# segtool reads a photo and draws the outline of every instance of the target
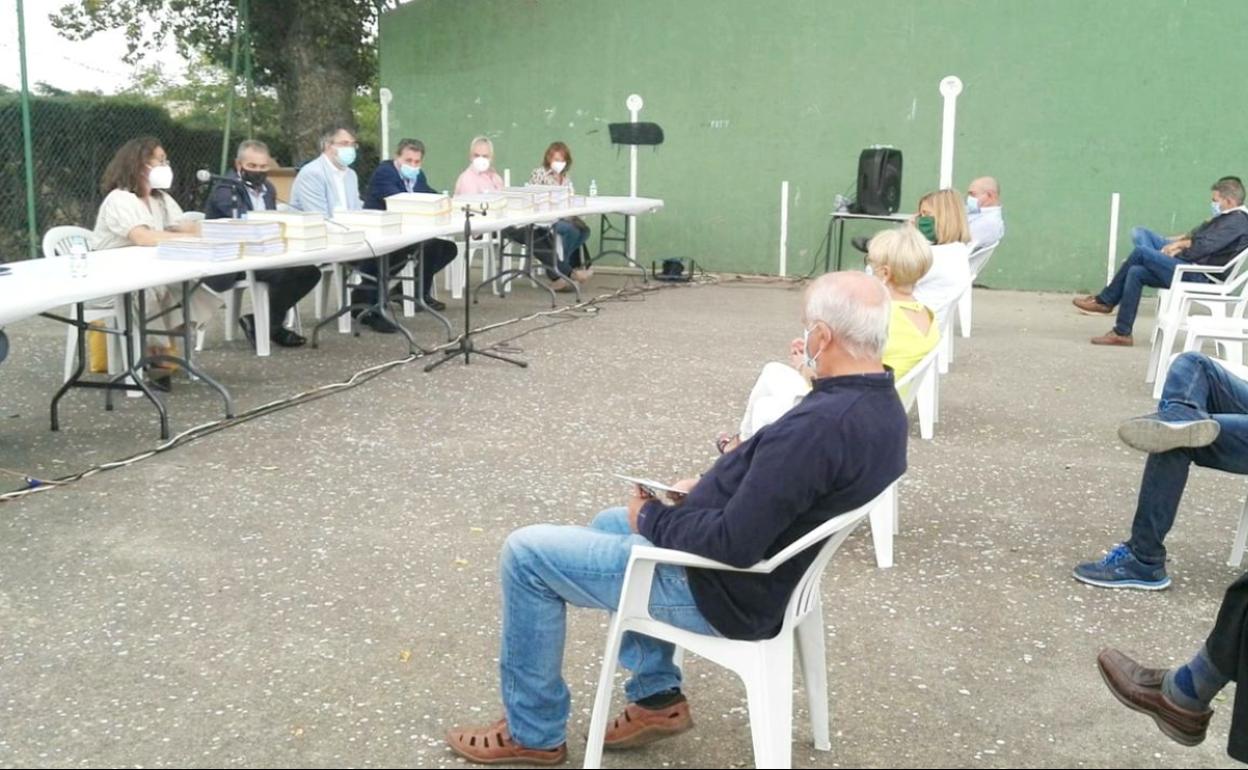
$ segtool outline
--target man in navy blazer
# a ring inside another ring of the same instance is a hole
[[[236,154],[235,167],[227,176],[238,181],[236,185],[216,183],[205,205],[205,214],[208,219],[240,217],[251,210],[272,210],[276,208],[276,190],[266,177],[272,160],[267,145],[254,139],[241,142]],[[305,344],[306,338],[282,326],[286,315],[320,280],[320,270],[311,266],[300,266],[283,269],[255,271],[256,280],[268,284],[270,301],[269,334],[272,341],[281,347],[297,347]],[[203,283],[216,292],[229,291],[245,274],[237,273],[208,277]],[[255,346],[255,320],[252,314],[239,317],[239,323],[251,344]]]
[[[364,208],[386,210],[385,198],[394,194],[415,192],[420,193],[437,193],[429,184],[422,168],[425,146],[419,139],[404,139],[400,140],[394,160],[382,160],[372,175],[364,203]],[[431,289],[435,275],[456,258],[457,250],[453,242],[443,239],[432,239],[423,243],[424,274],[421,290],[426,304],[435,310],[445,310],[445,305],[431,297]],[[392,260],[392,265],[401,265],[408,258],[417,258],[422,246],[416,245],[403,258]]]

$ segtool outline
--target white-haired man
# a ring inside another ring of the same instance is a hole
[[[571,698],[561,675],[567,604],[613,611],[617,606],[631,547],[649,544],[686,551],[739,567],[749,566],[792,543],[831,517],[868,503],[905,471],[907,420],[895,391],[893,376],[881,363],[891,308],[889,292],[878,280],[865,274],[844,272],[821,276],[805,291],[802,318],[806,364],[816,375],[812,391],[797,406],[719,460],[702,478],[676,484],[688,493],[673,507],[634,491],[628,505],[600,512],[589,527],[537,525],[510,534],[499,558],[503,597],[500,668],[505,718],[489,726],[451,730],[447,743],[457,753],[477,763],[558,764],[566,759],[566,724]],[[816,554],[812,548],[769,576],[659,566],[649,606],[654,617],[694,632],[740,639],[766,639],[778,632],[790,594]],[[693,725],[670,644],[630,633],[623,640],[619,659],[634,675],[625,688],[630,705],[607,729],[606,748],[631,748],[685,731]]]
[[[1005,232],[999,185],[995,178],[987,176],[974,179],[968,187],[967,202],[967,215],[973,243],[980,246],[996,243],[1003,239]]]

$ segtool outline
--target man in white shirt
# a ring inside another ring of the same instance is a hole
[[[973,180],[968,187],[967,204],[968,221],[974,246],[984,246],[998,242],[1004,237],[1005,228],[1000,200],[999,186],[995,178],[985,176]]]

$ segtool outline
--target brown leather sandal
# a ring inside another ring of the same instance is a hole
[[[567,758],[566,743],[554,749],[532,749],[521,746],[512,740],[504,718],[491,725],[477,728],[456,728],[448,732],[446,740],[452,751],[474,763],[483,764],[515,764],[556,765],[565,762]]]
[[[653,710],[645,708],[634,703],[627,706],[621,715],[615,718],[607,729],[604,741],[604,748],[611,750],[631,749],[661,740],[687,731],[694,726],[687,700],[681,695],[678,701],[661,709]]]

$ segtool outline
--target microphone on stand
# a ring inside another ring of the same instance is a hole
[[[213,174],[206,169],[199,169],[195,175],[196,179],[201,183],[205,184],[210,183],[222,185],[228,185],[245,191],[246,188],[241,179]]]

